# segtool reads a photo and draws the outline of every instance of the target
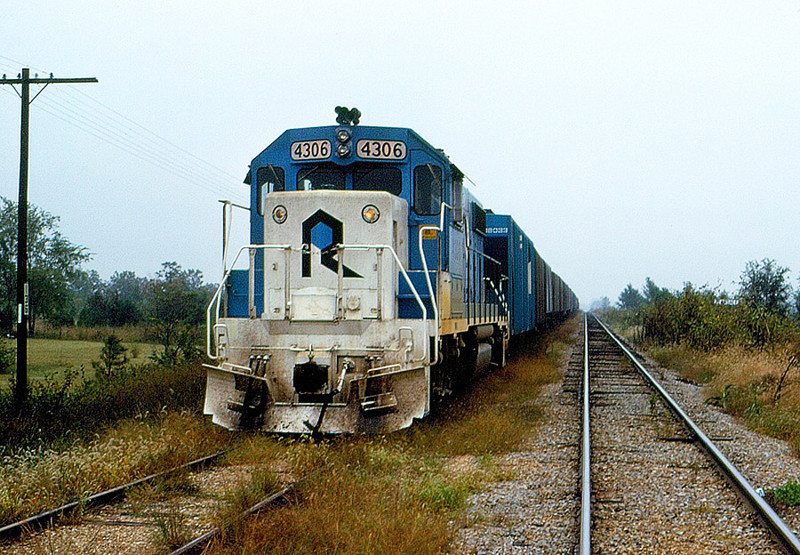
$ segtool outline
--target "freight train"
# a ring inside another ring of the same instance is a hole
[[[338,108],[338,125],[287,130],[252,160],[245,182],[250,188],[250,243],[239,248],[208,308],[207,385],[204,411],[218,424],[232,430],[252,428],[284,433],[367,433],[399,430],[428,415],[433,404],[490,369],[504,366],[509,340],[577,310],[579,301],[564,281],[551,269],[513,218],[487,210],[464,184],[464,174],[444,154],[409,128],[361,126],[358,111]]]

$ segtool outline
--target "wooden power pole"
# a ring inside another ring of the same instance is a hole
[[[54,78],[52,73],[47,78],[39,78],[38,74],[31,78],[29,68],[23,68],[21,74],[15,79],[8,79],[5,74],[0,81],[0,85],[20,85],[20,90],[14,89],[21,98],[21,124],[18,219],[17,264],[17,288],[16,292],[17,314],[16,384],[14,394],[15,409],[20,413],[26,408],[28,397],[27,347],[29,307],[29,293],[27,273],[28,259],[27,229],[28,207],[28,161],[29,139],[29,113],[30,105],[49,84],[88,83],[97,83],[97,78]],[[30,98],[30,84],[39,84],[44,85],[34,97]]]

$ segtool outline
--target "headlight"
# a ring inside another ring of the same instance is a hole
[[[281,224],[285,222],[287,218],[288,213],[285,207],[281,205],[277,205],[272,212],[272,218],[276,223]]]
[[[338,156],[344,158],[349,156],[351,151],[350,146],[347,144],[340,144],[337,148],[337,152]]]
[[[366,223],[372,224],[378,221],[380,217],[380,213],[379,209],[375,206],[370,204],[365,206],[362,210],[362,217]]]
[[[341,143],[345,143],[350,140],[351,136],[351,132],[347,129],[339,129],[336,134],[336,136],[337,140]]]

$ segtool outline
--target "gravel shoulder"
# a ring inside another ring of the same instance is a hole
[[[458,530],[451,553],[501,554],[512,553],[541,553],[570,554],[578,531],[579,498],[577,494],[577,468],[579,457],[579,410],[575,378],[569,374],[567,365],[581,364],[582,347],[576,343],[566,355],[563,367],[565,380],[543,388],[538,404],[545,412],[542,424],[524,443],[517,452],[496,457],[496,463],[513,479],[490,484],[488,488],[471,496],[468,519],[469,525]]]

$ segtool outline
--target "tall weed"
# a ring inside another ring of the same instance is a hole
[[[170,367],[148,364],[129,368],[124,372],[99,379],[86,379],[83,367],[50,374],[43,379],[32,383],[27,409],[22,416],[17,415],[13,402],[13,379],[10,388],[0,389],[0,455],[16,448],[25,448],[86,434],[112,422],[142,414],[157,414],[166,408],[198,408],[204,393],[204,373],[197,365],[185,364]]]
[[[0,468],[0,522],[7,523],[20,517],[82,498],[88,495],[148,474],[164,470],[217,450],[228,442],[230,436],[221,429],[187,414],[165,413],[157,419],[138,418],[124,421],[114,428],[100,433],[91,441],[76,441],[58,450],[41,447],[16,450],[15,454],[3,456]]]

